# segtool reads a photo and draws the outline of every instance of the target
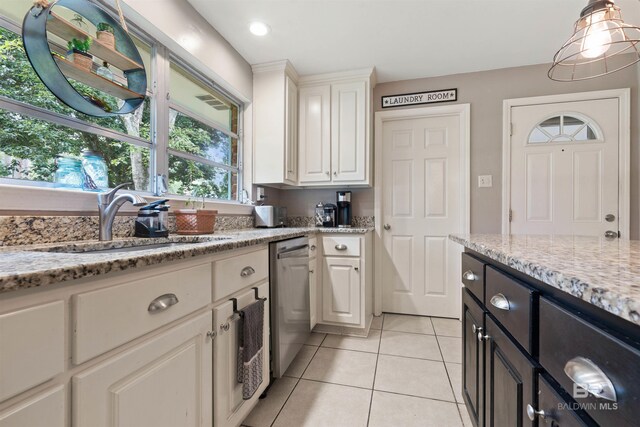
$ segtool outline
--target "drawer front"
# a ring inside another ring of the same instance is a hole
[[[73,362],[79,364],[155,329],[193,312],[211,302],[211,263],[182,269],[112,287],[73,296],[74,333]]]
[[[484,302],[485,285],[485,264],[479,260],[466,253],[463,253],[461,265],[462,267],[462,282],[467,289],[477,298],[482,302]]]
[[[550,384],[542,374],[538,379],[538,403],[537,407],[531,403],[532,408],[544,412],[541,418],[539,415],[539,427],[552,425],[556,427],[581,427],[588,426],[587,421],[585,421],[575,412],[571,409],[572,405],[567,402]]]
[[[352,236],[331,236],[322,238],[323,254],[326,256],[360,256],[360,246],[361,238]]]
[[[64,427],[66,410],[65,406],[66,394],[63,386],[60,385],[31,397],[25,401],[20,402],[16,407],[9,408],[0,412],[0,427]]]
[[[487,265],[485,278],[486,294],[486,299],[485,304],[489,311],[526,350],[531,354],[533,353],[532,333],[532,313],[533,291],[517,282],[516,280],[492,267]]]
[[[214,263],[214,279],[213,300],[217,301],[255,283],[262,281],[268,278],[269,274],[269,258],[268,249],[265,248],[260,250],[220,260]]]
[[[309,239],[309,258],[313,258],[316,257],[316,256],[319,251],[317,246],[318,242],[316,237]]]
[[[64,304],[63,300],[44,304],[0,315],[0,401],[16,395],[32,387],[45,382],[63,371],[65,366],[64,353],[65,337]]]
[[[637,425],[640,405],[640,351],[628,345],[545,299],[540,300],[540,363],[568,393],[574,397],[577,403],[583,406],[588,414],[602,426],[626,426]],[[615,401],[602,397],[596,397],[576,385],[569,375],[573,377],[576,382],[590,384],[590,378],[600,378],[593,381],[592,390],[598,389],[601,385],[609,382],[615,393]]]

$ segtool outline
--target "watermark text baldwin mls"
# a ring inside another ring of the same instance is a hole
[[[576,399],[583,399],[588,398],[592,391],[594,396],[599,400],[596,402],[589,402],[561,403],[558,404],[558,410],[578,410],[591,411],[596,410],[600,411],[609,410],[618,410],[618,403],[601,398],[596,394],[600,389],[590,390],[588,385],[582,385],[574,383],[572,396]]]

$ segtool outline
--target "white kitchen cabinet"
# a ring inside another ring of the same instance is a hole
[[[299,181],[302,186],[311,183],[331,183],[331,86],[327,84],[318,86],[300,87],[299,92]]]
[[[298,113],[297,74],[288,61],[280,61],[252,66],[254,75],[253,108],[253,172],[254,184],[281,184],[293,186],[298,185]]]
[[[8,409],[0,412],[0,427],[65,427],[65,391],[63,386],[58,386],[31,397]]]
[[[141,427],[206,426],[212,425],[212,343],[207,334],[211,329],[212,317],[208,311],[136,346],[116,355],[97,365],[72,377],[72,418],[74,427],[89,426],[95,427],[116,425]]]
[[[214,324],[217,335],[214,341],[213,399],[214,413],[214,426],[218,427],[237,426],[243,421],[257,402],[259,397],[269,383],[269,303],[265,300],[263,341],[264,345],[263,354],[263,380],[261,385],[250,400],[243,400],[242,393],[243,384],[237,382],[237,369],[238,335],[241,323],[233,310],[233,303],[227,300],[213,308]],[[250,288],[235,297],[237,301],[237,308],[240,309],[255,302],[254,290]],[[257,286],[260,297],[265,297],[269,295],[269,286],[268,281]]]
[[[317,260],[314,258],[309,261],[309,278],[310,312],[310,326],[312,330],[317,323],[317,291],[318,281]]]
[[[360,325],[361,303],[362,300],[361,295],[362,284],[360,274],[360,261],[358,258],[336,257],[324,257],[323,285],[323,321],[352,325]]]
[[[371,127],[372,107],[371,103],[372,89],[375,84],[373,69],[352,72],[300,77],[299,83],[299,186],[371,186]]]

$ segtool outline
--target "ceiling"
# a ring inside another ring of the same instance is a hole
[[[301,75],[339,71],[375,66],[379,82],[392,81],[551,62],[555,52],[571,34],[573,24],[588,0],[187,0],[251,64],[289,59]],[[621,7],[626,22],[640,26],[640,2],[636,0],[619,0],[615,3]],[[273,31],[265,37],[256,37],[248,32],[248,23],[258,20],[267,23]]]

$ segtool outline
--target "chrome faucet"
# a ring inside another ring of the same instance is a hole
[[[112,240],[112,228],[114,219],[117,212],[124,203],[129,202],[136,206],[146,205],[148,202],[143,198],[134,194],[122,194],[115,197],[118,190],[133,183],[124,183],[117,186],[109,192],[98,193],[99,224],[99,241],[108,241]]]

